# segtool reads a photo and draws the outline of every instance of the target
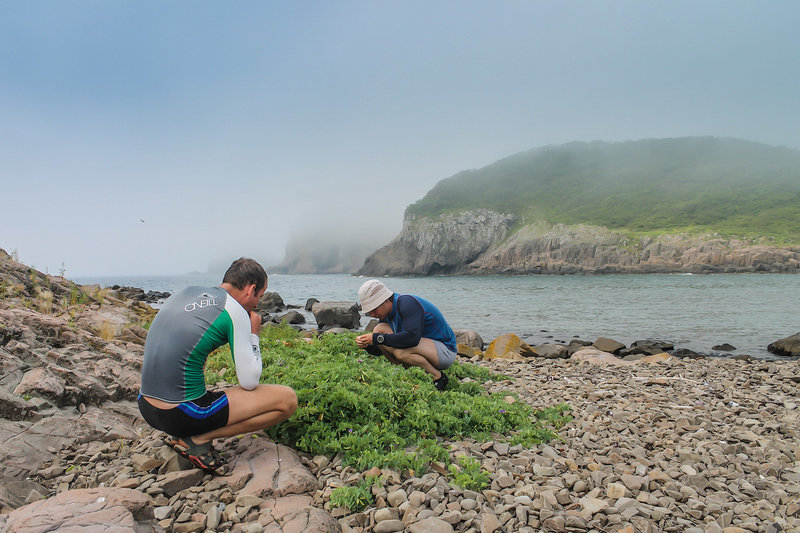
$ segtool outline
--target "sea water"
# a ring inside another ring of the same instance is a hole
[[[454,329],[476,330],[487,343],[503,333],[515,333],[532,345],[548,342],[567,343],[574,338],[590,341],[607,336],[627,345],[639,339],[653,339],[673,342],[677,348],[687,348],[704,354],[715,353],[722,355],[746,354],[765,359],[776,359],[766,349],[769,343],[800,331],[800,274],[724,274],[702,275],[676,274],[649,274],[645,275],[479,276],[379,278],[393,291],[420,295],[436,304]],[[308,297],[323,301],[357,301],[357,290],[365,278],[346,275],[273,275],[269,277],[269,291],[278,292],[286,304],[298,306],[313,327],[314,317],[302,309]],[[98,283],[104,286],[119,284],[150,290],[173,292],[190,285],[218,285],[220,275],[193,274],[182,276],[97,277],[75,279],[79,283]],[[723,343],[732,344],[736,349],[730,352],[714,351],[712,347]]]

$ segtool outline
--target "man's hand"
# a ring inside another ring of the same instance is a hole
[[[260,316],[255,312],[251,310],[249,313],[250,317],[251,325],[251,333],[258,335],[260,331],[262,320]]]
[[[372,333],[368,333],[363,335],[356,337],[356,341],[357,345],[361,348],[365,348],[373,344],[373,337]]]

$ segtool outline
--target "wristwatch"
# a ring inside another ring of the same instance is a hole
[[[384,335],[382,334],[379,334],[375,335],[375,342],[378,344],[383,344],[384,342]]]

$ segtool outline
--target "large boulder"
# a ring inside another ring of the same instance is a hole
[[[800,332],[782,339],[780,339],[768,345],[768,351],[777,355],[786,356],[800,356]]]
[[[616,354],[627,347],[623,344],[610,338],[600,337],[592,344],[596,349],[607,353]]]
[[[292,310],[284,314],[276,317],[275,318],[278,323],[285,322],[289,324],[306,324],[306,319],[299,311]]]
[[[257,311],[263,311],[268,313],[272,313],[285,310],[286,306],[280,295],[276,292],[265,292],[261,298],[256,308]]]
[[[138,533],[151,533],[164,531],[155,520],[150,498],[141,491],[123,488],[70,489],[51,498],[32,503],[15,510],[9,514],[3,531],[10,533],[25,533],[63,530],[68,531],[112,531]]]
[[[519,337],[511,332],[498,337],[491,342],[485,351],[483,357],[488,360],[499,358],[503,359],[518,360],[523,360],[527,357],[531,357],[535,356],[533,349]]]
[[[478,350],[483,350],[485,343],[479,333],[473,330],[454,330],[456,338],[457,344],[462,344]]]
[[[335,327],[340,327],[348,329],[353,329],[359,327],[361,316],[359,312],[358,304],[354,302],[346,302],[326,301],[314,303],[311,310],[318,325],[319,329],[323,330]]]
[[[548,343],[535,346],[532,349],[536,356],[552,359],[565,359],[569,358],[570,354],[567,346],[559,344],[551,344]]]

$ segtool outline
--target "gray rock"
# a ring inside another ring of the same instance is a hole
[[[483,350],[485,343],[479,333],[473,330],[460,330],[456,329],[454,332],[456,336],[457,343],[466,345],[479,350]]]
[[[532,347],[533,351],[537,356],[551,359],[558,358],[566,359],[570,356],[567,346],[556,344],[542,344]]]
[[[282,311],[286,309],[286,305],[280,295],[276,292],[265,292],[256,307],[256,310],[271,313]]]
[[[778,340],[768,345],[768,351],[777,355],[786,356],[800,356],[800,332],[795,334]]]
[[[325,301],[313,304],[312,311],[318,326],[322,330],[335,327],[339,327],[349,329],[358,328],[360,321],[360,315],[357,302],[341,302]]]
[[[277,323],[284,322],[291,324],[306,324],[306,319],[302,314],[297,311],[292,310],[280,316],[276,317]]]

